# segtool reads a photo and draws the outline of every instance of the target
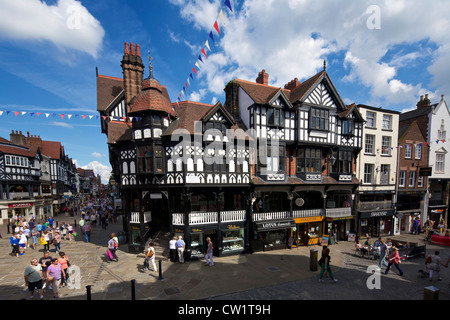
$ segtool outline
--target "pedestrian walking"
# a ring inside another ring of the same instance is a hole
[[[56,231],[54,236],[53,239],[52,243],[55,247],[55,253],[58,254],[61,250],[61,236],[59,231]]]
[[[388,250],[387,246],[383,239],[380,238],[379,243],[380,243],[379,248],[380,249],[379,254],[380,252],[379,268],[381,269],[383,263],[386,267],[388,264],[386,261],[386,258]]]
[[[39,231],[38,233],[36,226],[32,229],[31,234],[32,243],[32,247],[35,251],[36,247],[37,241],[39,235]]]
[[[214,265],[213,260],[213,244],[209,236],[208,238],[207,236],[206,240],[207,244],[207,248],[205,256],[206,264],[207,265],[212,266]]]
[[[150,243],[146,253],[146,261],[145,265],[144,270],[148,270],[149,268],[150,262],[152,263],[153,271],[157,273],[157,269],[156,265],[155,260],[156,253],[154,247],[154,243],[152,242]]]
[[[19,248],[20,254],[18,255],[22,256],[24,253],[25,248],[27,243],[27,239],[25,234],[24,234],[22,230],[20,230],[18,235],[19,241]]]
[[[64,274],[64,270],[62,270],[61,265],[56,258],[53,258],[50,265],[48,266],[47,271],[47,281],[49,284],[49,289],[53,290],[53,294],[54,298],[59,298],[59,291],[58,286],[59,288],[59,282]]]
[[[338,228],[337,224],[334,224],[333,231],[333,236],[335,245],[336,244],[338,244]]]
[[[69,271],[70,261],[68,257],[64,252],[61,252],[59,253],[60,257],[58,258],[58,262],[61,266],[62,271],[61,276],[61,286],[64,287],[67,285],[68,286],[70,286],[69,275]]]
[[[392,247],[392,249],[391,253],[389,257],[389,262],[387,268],[385,272],[386,276],[388,274],[391,266],[393,265],[396,267],[400,274],[400,276],[403,276],[403,272],[400,267],[401,260],[399,255],[398,250],[396,247]]]
[[[83,228],[85,224],[84,216],[84,212],[82,216],[82,217],[79,222],[79,226],[82,234],[84,234],[84,232]]]
[[[118,258],[116,252],[118,247],[118,243],[116,239],[117,239],[114,232],[110,235],[110,239],[108,242],[108,249],[110,253],[109,257],[112,262],[115,258],[117,263],[118,262]]]
[[[448,260],[446,265],[443,263],[440,256],[439,257],[440,252],[439,251],[435,251],[435,253],[427,258],[427,261],[430,261],[428,266],[429,272],[429,281],[433,281],[433,275],[436,274],[437,276],[437,280],[439,281],[443,280],[440,277],[440,267],[441,265],[445,267],[449,266],[448,265]]]
[[[67,224],[67,232],[69,237],[69,241],[73,241],[74,239],[74,228],[71,224]]]
[[[41,241],[41,245],[44,245],[44,251],[50,251],[50,233],[45,229],[42,234]]]
[[[177,237],[174,236],[169,242],[170,257],[170,261],[173,262],[177,261],[176,260],[177,251],[176,247]]]
[[[177,241],[176,243],[176,247],[178,255],[179,263],[184,263],[184,259],[185,243],[181,236],[179,236]]]
[[[45,288],[47,284],[50,285],[52,284],[48,283],[47,282],[47,269],[48,267],[51,263],[52,257],[50,256],[48,251],[45,251],[43,257],[42,256],[39,260],[39,263],[42,268],[43,278],[43,289]]]
[[[40,295],[40,297],[41,301],[44,297],[43,296],[43,283],[42,268],[37,259],[32,259],[29,266],[26,267],[24,274],[25,285],[26,287],[27,285],[31,300],[34,296],[34,292],[36,288],[37,289]]]
[[[86,243],[90,242],[90,240],[92,228],[89,220],[86,220],[86,222],[84,226],[83,225],[83,229],[85,237]]]
[[[334,278],[331,270],[330,263],[331,258],[330,255],[330,250],[329,248],[325,248],[323,252],[323,261],[321,270],[319,278],[319,282],[323,282],[323,279],[322,279],[326,269],[331,280],[332,280],[335,282],[339,281],[338,280]]]

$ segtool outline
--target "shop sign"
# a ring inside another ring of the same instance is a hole
[[[294,219],[295,223],[299,224],[304,223],[319,222],[325,219],[324,218],[323,216],[312,216],[314,217],[310,217],[296,218]]]
[[[281,220],[279,221],[261,222],[257,223],[257,227],[259,231],[260,230],[279,229],[290,228],[295,226],[295,221],[293,220]]]
[[[199,232],[203,232],[203,229],[199,228],[192,228],[191,231],[193,233]]]
[[[382,211],[365,212],[361,212],[361,217],[364,218],[371,218],[378,217],[389,216],[394,214],[394,210],[386,210]]]
[[[227,224],[226,229],[234,230],[232,229],[241,229],[241,227],[240,226],[232,225],[228,225]]]
[[[322,238],[321,245],[328,245],[329,237],[328,235],[323,235]]]
[[[431,176],[432,174],[432,167],[424,167],[419,169],[419,175],[422,176]]]
[[[24,203],[14,203],[8,204],[8,207],[11,208],[17,208],[32,207],[33,205],[33,203],[29,203],[28,202]]]

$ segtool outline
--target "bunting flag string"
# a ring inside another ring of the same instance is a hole
[[[211,40],[213,44],[217,44],[214,37],[214,33],[217,33],[218,36],[221,36],[220,27],[218,21],[219,18],[222,25],[225,25],[225,20],[222,8],[221,8],[216,18],[212,27],[196,61],[195,62],[192,71],[189,75],[188,80],[184,85],[178,97],[174,108],[176,109],[178,106],[178,102],[181,102],[182,97],[186,95],[189,86],[191,86],[191,82],[189,81],[189,77],[194,81],[193,73],[196,77],[201,69],[198,62],[199,60],[203,64],[205,63],[204,59],[208,59],[207,51],[212,52],[210,44]],[[230,0],[225,0],[223,4],[232,12],[232,8]]]
[[[89,119],[90,120],[94,119],[99,119],[100,115],[73,114],[53,113],[32,112],[22,111],[16,111],[0,110],[0,117],[4,116],[5,117],[12,113],[16,116],[14,117],[30,115],[30,117],[40,117],[42,114],[47,120],[50,116],[53,118],[59,116],[62,120],[66,119],[68,120],[72,120],[72,118],[77,118],[79,117],[83,120]],[[108,120],[112,121],[114,120],[124,122],[140,121],[141,117],[122,117],[106,116],[102,116],[103,120]]]

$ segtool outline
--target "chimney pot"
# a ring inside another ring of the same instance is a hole
[[[130,45],[130,54],[134,56],[135,54],[134,45],[132,42]]]
[[[128,42],[125,42],[125,45],[124,54],[129,54],[129,47]]]
[[[141,56],[140,49],[140,45],[138,44],[136,44],[136,56],[140,57]]]

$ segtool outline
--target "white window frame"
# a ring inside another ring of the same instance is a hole
[[[438,173],[444,173],[445,171],[445,154],[443,153],[436,153],[435,168],[435,172]]]
[[[364,184],[373,184],[374,182],[374,164],[370,164],[366,163],[365,165],[364,163]]]
[[[382,136],[381,154],[387,156],[385,155],[390,156],[391,154],[391,146],[392,138],[389,136]],[[387,145],[386,142],[386,141],[388,141]]]
[[[413,171],[410,171],[409,176],[409,181],[408,186],[410,187],[414,187],[415,185],[415,173],[417,172]]]
[[[416,144],[415,147],[415,159],[418,160],[416,159],[420,160],[422,155],[422,145],[420,144]]]
[[[419,176],[418,179],[418,187],[423,187],[424,177],[425,176]]]
[[[375,154],[375,135],[367,134],[365,136],[365,142],[364,153],[367,154]],[[367,148],[369,140],[368,137],[371,137],[372,140],[370,144],[369,145],[371,150],[368,151],[368,148]]]
[[[366,127],[369,128],[376,128],[376,114],[375,112],[367,111],[366,114]]]
[[[399,179],[399,186],[401,187],[405,187],[406,179],[406,171],[402,170],[401,172],[400,170]]]
[[[384,114],[383,113],[383,118],[382,129],[385,130],[392,130],[392,115]]]
[[[411,159],[412,157],[412,145],[410,144],[405,144],[405,158],[407,159]]]

